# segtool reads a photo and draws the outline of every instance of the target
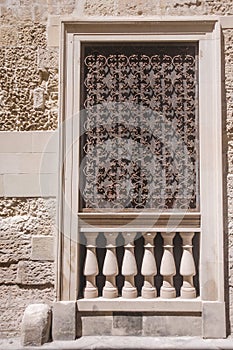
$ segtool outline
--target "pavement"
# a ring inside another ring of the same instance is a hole
[[[125,336],[84,336],[74,341],[54,341],[38,347],[23,347],[20,343],[20,338],[8,339],[0,339],[0,350],[22,350],[20,349],[29,350],[69,350],[67,349],[94,350],[99,349],[112,350],[116,349],[125,350],[165,349],[187,349],[191,350],[206,349],[233,349],[233,336],[225,339],[203,339],[199,337],[147,337]]]

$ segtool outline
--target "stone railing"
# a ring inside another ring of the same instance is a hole
[[[167,299],[176,298],[177,294],[182,298],[187,299],[196,298],[197,292],[193,282],[193,276],[197,274],[193,253],[193,249],[192,240],[194,236],[194,232],[178,232],[182,242],[183,253],[179,262],[175,263],[174,246],[173,242],[176,232],[161,232],[160,234],[163,240],[163,251],[161,260],[157,263],[158,259],[156,256],[157,251],[154,242],[157,232],[151,231],[142,233],[144,241],[143,257],[141,263],[136,258],[137,254],[134,241],[138,232],[129,232],[121,233],[124,243],[124,247],[123,260],[117,255],[117,242],[118,232],[109,232],[103,233],[106,241],[106,250],[102,248],[101,260],[103,260],[102,267],[100,263],[96,252],[99,233],[95,232],[85,232],[86,244],[86,254],[84,263],[83,274],[86,278],[86,282],[83,293],[85,299],[101,297],[112,299],[121,296],[128,299],[136,298],[140,295],[146,299],[156,298],[158,294],[163,298]],[[174,276],[177,275],[183,278],[183,284],[177,293],[174,284]],[[138,274],[143,276],[144,282],[140,291],[135,284],[135,276]],[[124,277],[124,284],[120,291],[115,277],[120,274]],[[105,278],[105,283],[103,288],[97,284],[97,275],[103,275]],[[156,276],[162,276],[162,284],[158,292],[155,286],[155,282]],[[118,263],[121,259],[121,264]]]
[[[150,230],[142,232],[132,228],[125,231],[123,230],[119,231],[112,229],[102,229],[101,233],[94,230],[88,232],[86,228],[82,230],[86,240],[85,257],[82,263],[85,280],[85,284],[83,287],[83,295],[84,299],[100,298],[113,299],[120,297],[127,299],[134,299],[138,297],[141,299],[153,299],[159,297],[163,299],[171,299],[179,297],[182,299],[195,299],[198,295],[198,281],[194,284],[193,277],[197,274],[198,266],[197,258],[194,259],[192,241],[196,232],[189,229],[178,229],[178,231],[170,231],[165,229],[157,231],[154,228]],[[104,240],[106,246],[98,247],[98,236],[102,234],[102,241]],[[174,281],[175,275],[180,282],[175,285]],[[160,245],[156,246],[156,236],[160,241]],[[140,275],[140,282],[136,284],[136,278]],[[100,284],[97,276],[102,276],[102,281]],[[176,248],[174,251],[174,239],[176,236]],[[199,244],[195,244],[195,249],[199,250]],[[118,277],[121,277],[121,283],[117,283]],[[121,243],[123,246],[119,247],[119,235]],[[194,255],[198,257],[198,252]],[[135,240],[138,237],[142,238]]]

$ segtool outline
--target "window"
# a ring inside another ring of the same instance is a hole
[[[78,300],[78,309],[85,311],[112,311],[133,310],[129,300],[137,298],[136,311],[174,312],[200,312],[203,324],[203,336],[212,336],[208,314],[215,311],[219,319],[219,329],[213,336],[224,336],[225,332],[224,307],[223,259],[221,134],[221,102],[220,31],[218,21],[210,19],[184,19],[180,21],[111,21],[63,22],[62,72],[60,146],[60,177],[57,287],[59,300]],[[98,244],[103,244],[102,251],[98,250]],[[181,253],[176,256],[176,247]]]
[[[85,111],[82,119],[83,129],[81,152],[81,181],[80,194],[83,210],[106,209],[117,209],[194,210],[199,210],[198,180],[198,137],[197,133],[198,109],[197,45],[192,43],[118,43],[97,43],[82,44],[82,101],[81,108]]]

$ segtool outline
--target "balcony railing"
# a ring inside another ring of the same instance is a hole
[[[143,216],[139,219],[132,220],[132,215],[127,216],[129,225],[121,225],[126,223],[127,218],[122,219],[119,214],[112,215],[112,225],[109,219],[110,215],[80,214],[81,220],[80,230],[83,237],[81,260],[81,276],[79,305],[86,301],[86,306],[101,303],[111,300],[111,304],[123,302],[125,306],[127,301],[136,300],[142,304],[149,301],[177,300],[182,301],[198,301],[199,291],[198,271],[199,259],[199,245],[200,231],[198,214],[191,213],[183,215],[160,215],[156,221],[157,227],[142,227],[142,221],[146,222],[148,226],[151,226],[152,215]],[[143,310],[143,304],[139,307]]]

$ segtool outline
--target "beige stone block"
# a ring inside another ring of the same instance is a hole
[[[32,136],[31,132],[1,132],[0,143],[0,153],[16,153],[31,152],[32,150]]]
[[[233,17],[232,15],[230,16],[221,16],[220,19],[220,23],[223,29],[233,29]]]
[[[1,238],[1,247],[0,249],[3,253],[3,246],[4,248],[4,253],[0,255],[1,259],[7,258],[5,259],[16,261],[22,259],[29,258],[31,253],[31,235],[46,235],[50,236],[54,234],[56,228],[55,224],[56,210],[56,199],[52,198],[0,198],[0,211],[2,218],[0,218],[1,222],[1,228],[0,232]]]
[[[57,173],[58,165],[58,157],[57,153],[43,153],[41,154],[40,155],[40,160],[38,166],[39,166],[38,171],[39,173],[44,174],[55,174]]]
[[[35,166],[35,172],[42,174],[55,174],[57,173],[58,165],[58,157],[57,153],[40,153],[38,154],[32,154],[32,157],[31,157],[34,162]],[[28,170],[29,174],[30,172],[30,167]],[[26,164],[24,163],[25,168],[26,168]],[[22,163],[24,160],[25,159],[22,159]]]
[[[203,302],[203,306],[202,319],[203,317],[202,326],[202,334],[203,338],[224,338],[226,337],[225,310],[225,303],[221,302]],[[221,320],[221,322],[218,321]]]
[[[50,47],[59,47],[59,33],[60,31],[59,26],[49,26],[47,30],[48,39],[47,43],[49,48]]]
[[[136,312],[167,312],[165,313],[172,312],[176,313],[179,312],[185,312],[196,313],[202,311],[202,305],[200,299],[191,299],[187,300],[179,298],[169,299],[156,298],[154,299],[145,299],[141,297],[129,299],[127,299],[120,297],[116,299],[114,304],[111,299],[106,299],[101,297],[97,299],[79,299],[77,302],[79,312],[80,311],[86,312],[94,310],[101,312],[108,312],[112,311],[119,312],[132,312],[132,310]]]
[[[1,153],[0,156],[0,174],[6,174],[19,173],[19,157],[17,154],[9,153]]]
[[[16,45],[17,41],[17,29],[12,27],[13,26],[7,26],[3,27],[2,25],[0,32],[0,46],[11,46]]]
[[[44,304],[30,304],[26,309],[24,313],[22,321],[21,336],[21,342],[23,346],[39,346],[49,341],[50,337],[51,319],[51,309],[48,305]]]
[[[10,174],[8,175],[4,175],[4,192],[6,197],[51,197],[56,196],[57,191],[56,182],[57,184],[57,179],[55,174]]]
[[[43,110],[44,112],[45,106],[45,93],[44,89],[40,87],[36,87],[33,91],[33,108],[36,110]]]
[[[33,7],[33,13],[34,21],[46,24],[47,23],[48,15],[48,8],[46,3],[43,4],[41,3],[34,6]]]
[[[46,44],[46,27],[44,24],[38,23],[33,24],[31,23],[27,23],[27,24],[20,22],[18,41],[19,40],[20,47],[21,45],[26,46],[28,47],[35,46],[44,47]],[[24,50],[28,50],[26,49],[28,48],[24,47]]]
[[[61,21],[61,17],[59,15],[55,16],[54,15],[50,15],[48,18],[48,26],[59,26]]]
[[[183,315],[165,315],[167,316],[155,315],[143,316],[143,336],[201,336],[202,332],[202,323],[201,316],[197,314],[197,316],[191,315],[190,316],[182,314]]]
[[[122,0],[118,2],[117,12],[118,14],[123,16],[128,15],[132,15],[136,16],[141,15],[160,15],[161,13],[161,5],[159,1],[149,0],[138,0],[132,1]]]
[[[8,24],[14,22],[18,20],[18,11],[17,7],[12,7],[5,5],[1,6],[0,5],[0,9],[1,23],[3,24],[10,25]]]
[[[9,266],[5,267],[4,266],[0,266],[0,283],[3,284],[7,284],[11,283],[12,284],[16,283],[17,269],[17,264],[14,263]]]
[[[116,14],[115,3],[115,1],[113,0],[106,0],[98,1],[98,2],[94,0],[86,0],[84,7],[84,14],[89,15],[105,16],[109,15],[110,16]]]
[[[55,242],[54,237],[50,236],[33,236],[32,239],[32,245],[31,260],[36,260],[43,261],[47,260],[48,261],[53,261],[54,259]]]
[[[19,6],[17,7],[18,15],[18,19],[19,17],[21,21],[31,21],[33,20],[33,16],[32,7],[28,6]]]
[[[4,175],[4,191],[6,196],[9,197],[23,197],[38,196],[40,195],[39,180],[39,175],[37,174],[6,174],[8,175]]]
[[[55,173],[57,170],[57,155],[53,153],[24,153],[20,154],[6,153],[0,153],[0,174],[27,174],[50,173]]]
[[[58,151],[58,132],[56,131],[34,131],[36,132],[31,132],[32,138],[32,152],[39,152],[54,153]]]
[[[142,335],[142,319],[143,321],[142,313],[134,313],[128,312],[130,313],[113,313],[113,327],[112,334],[118,336],[124,336],[129,335],[133,336],[138,336]]]
[[[62,301],[60,302],[55,302],[53,305],[53,313],[52,332],[52,336],[53,340],[74,340],[76,337],[76,302],[74,301]]]
[[[58,15],[62,14],[60,12],[60,6],[59,8],[58,4],[56,5],[48,5],[48,14],[51,15]]]
[[[16,279],[17,283],[24,285],[44,285],[49,284],[53,285],[54,283],[54,264],[50,262],[45,262],[25,261],[20,261],[18,264],[17,274],[17,278]]]
[[[55,47],[54,49],[53,47],[48,49],[46,48],[39,48],[38,51],[38,67],[41,68],[53,68],[58,69],[59,62],[58,61],[59,53],[58,48]]]
[[[113,318],[112,314],[104,314],[100,315],[99,313],[95,315],[91,315],[85,314],[87,315],[81,315],[81,324],[82,336],[94,336],[98,335],[103,336],[108,336],[113,335],[112,332],[113,322]]]
[[[40,179],[40,196],[45,197],[56,197],[57,193],[57,174],[40,174],[39,181]]]
[[[0,224],[1,228],[0,235],[0,252],[1,250],[0,259],[0,263],[13,263],[17,262],[21,259],[26,259],[30,257],[31,249],[31,241],[29,235],[22,234],[20,231],[14,230],[11,227],[11,220],[5,219],[0,219]],[[4,221],[6,221],[6,224],[4,228]]]
[[[75,9],[75,4],[73,4],[69,3],[71,4],[66,4],[61,6],[59,10],[59,13],[62,15],[71,15]]]
[[[0,174],[37,174],[41,173],[46,174],[53,174],[57,172],[57,153],[23,153],[19,154],[7,153],[0,153]]]

